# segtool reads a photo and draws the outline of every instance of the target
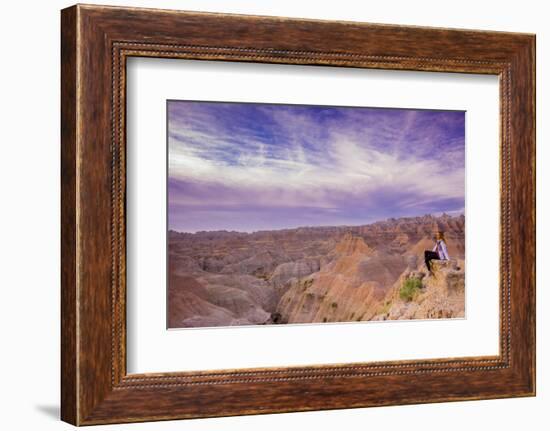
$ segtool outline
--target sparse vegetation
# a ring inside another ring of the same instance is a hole
[[[385,314],[389,313],[389,311],[391,307],[392,304],[391,301],[385,301],[383,305],[378,314]]]
[[[300,282],[300,284],[302,291],[306,291],[312,285],[314,280],[312,279],[305,279]]]
[[[338,306],[339,305],[335,302],[332,302],[331,305],[332,308],[337,308]]]
[[[420,279],[416,278],[408,278],[403,284],[399,292],[399,295],[402,300],[409,302],[416,298],[422,287],[422,283]]]

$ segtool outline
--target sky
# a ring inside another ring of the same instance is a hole
[[[465,112],[449,111],[239,103],[183,101],[168,101],[168,229],[184,232],[231,230],[246,232],[310,226],[362,225],[384,219],[446,212],[451,214],[464,213],[465,184]]]

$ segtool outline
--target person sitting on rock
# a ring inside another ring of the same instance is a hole
[[[426,266],[430,274],[434,275],[433,274],[431,266],[431,260],[449,260],[447,249],[443,231],[438,231],[436,235],[436,244],[432,250],[426,250],[424,254]]]

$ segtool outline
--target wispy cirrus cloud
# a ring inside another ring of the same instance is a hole
[[[169,223],[171,229],[186,231],[226,229],[248,231],[310,225],[360,224],[383,218],[461,210],[464,206],[464,112],[312,106],[170,101],[168,105],[169,181]]]

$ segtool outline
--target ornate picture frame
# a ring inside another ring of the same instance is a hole
[[[62,124],[61,181],[62,236],[61,415],[65,422],[82,425],[406,404],[528,396],[535,395],[535,36],[527,34],[354,23],[83,5],[63,9],[61,27],[62,72],[61,115]],[[501,171],[500,222],[500,355],[270,368],[213,370],[138,374],[128,374],[126,367],[126,60],[131,57],[144,57],[331,66],[374,69],[491,74],[500,77],[500,167]]]

